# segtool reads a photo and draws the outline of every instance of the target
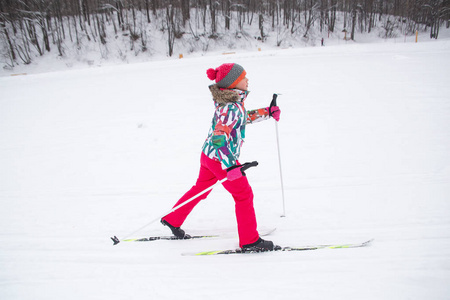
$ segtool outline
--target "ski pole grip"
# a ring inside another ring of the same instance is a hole
[[[253,167],[257,166],[258,164],[258,162],[256,161],[252,161],[254,162],[249,162],[245,163],[240,166],[242,174],[245,176],[245,171],[250,168]]]
[[[274,92],[273,97],[273,98],[270,104],[270,107],[277,106],[277,103],[276,102],[278,94],[275,94]]]

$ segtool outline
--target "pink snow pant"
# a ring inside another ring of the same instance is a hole
[[[255,213],[253,205],[253,193],[246,177],[244,176],[236,180],[223,182],[223,186],[233,196],[235,203],[235,212],[237,221],[240,247],[244,245],[256,242],[259,238]],[[226,170],[223,170],[219,161],[211,159],[202,152],[201,159],[201,165],[199,175],[195,185],[176,203],[174,207],[180,204],[206,189],[227,176]],[[194,207],[202,200],[206,198],[211,191],[210,191],[198,197],[184,206],[162,218],[175,227],[180,227]]]

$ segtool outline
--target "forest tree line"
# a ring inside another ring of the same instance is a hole
[[[142,51],[146,51],[148,40],[147,32],[149,24],[156,22],[167,38],[168,55],[172,56],[174,42],[187,33],[197,38],[200,33],[211,39],[219,38],[222,32],[234,27],[241,31],[246,24],[257,24],[259,30],[258,39],[264,42],[268,30],[282,27],[293,34],[301,30],[303,36],[307,37],[310,29],[316,26],[321,31],[334,32],[337,16],[343,17],[344,27],[348,33],[350,39],[354,39],[356,31],[369,33],[377,26],[385,29],[386,38],[400,22],[404,34],[412,34],[417,30],[429,30],[431,38],[438,38],[440,26],[450,27],[450,0],[264,0],[260,1],[254,0],[0,0],[0,47],[1,55],[9,66],[32,63],[34,55],[43,55],[54,48],[63,57],[68,40],[78,48],[84,43],[93,41],[105,45],[108,41],[109,28],[113,28],[114,35],[124,34],[129,38],[130,48],[137,47]],[[380,24],[383,16],[393,16]]]

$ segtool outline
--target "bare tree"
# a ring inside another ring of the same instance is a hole
[[[174,13],[174,9],[172,5],[170,5],[166,7],[166,17],[168,36],[168,42],[169,56],[172,56],[173,52],[173,48],[175,39],[175,30]]]

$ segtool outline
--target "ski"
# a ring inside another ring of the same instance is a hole
[[[183,240],[198,239],[213,238],[220,237],[220,235],[194,235],[187,238],[185,238],[181,239],[175,236],[154,236],[138,238],[129,238],[121,240],[119,240],[116,236],[112,237],[111,238],[114,243],[114,245],[118,244],[120,241],[127,242],[144,242],[162,240]],[[260,236],[265,236],[269,235],[274,232],[277,228],[274,228],[263,231],[260,232]]]
[[[154,236],[139,238],[131,238],[120,240],[115,236],[110,238],[113,240],[114,244],[115,245],[119,243],[120,241],[125,242],[145,242],[161,240],[184,240],[197,239],[212,238],[219,237],[219,235],[193,235],[195,236],[190,236],[183,238],[179,238],[175,236]]]
[[[292,247],[284,247],[276,246],[274,251],[268,251],[264,252],[251,250],[246,250],[239,248],[236,249],[222,250],[207,251],[194,253],[182,253],[183,256],[208,256],[212,255],[233,254],[248,254],[255,253],[278,252],[301,251],[306,251],[324,249],[335,249],[354,248],[365,247],[370,245],[373,241],[373,239],[360,243],[346,244],[339,244],[317,245],[308,246]]]
[[[165,240],[178,240],[197,239],[210,238],[219,237],[219,235],[193,235],[195,236],[191,236],[183,238],[179,238],[175,236],[152,236],[144,238],[137,238],[125,239],[121,241],[130,242],[144,242],[148,241]]]

